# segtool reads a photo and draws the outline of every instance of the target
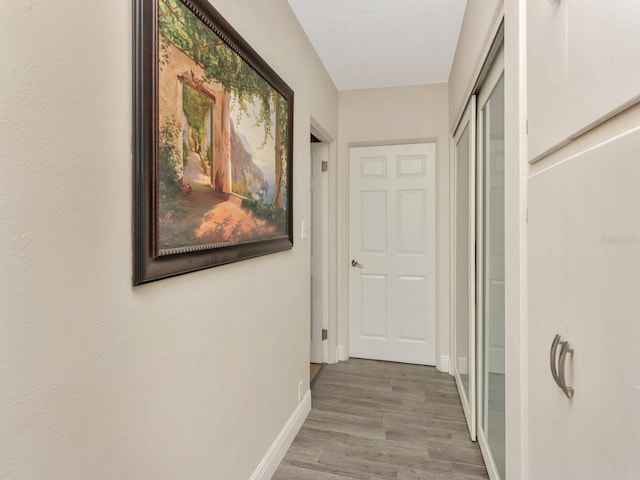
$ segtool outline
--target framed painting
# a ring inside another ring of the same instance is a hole
[[[206,0],[134,0],[134,156],[134,196],[133,221],[134,285],[289,249],[293,246],[292,223],[292,193],[293,91]]]

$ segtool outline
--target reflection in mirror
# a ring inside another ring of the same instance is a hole
[[[481,349],[483,372],[482,393],[482,411],[480,417],[480,426],[484,431],[497,470],[501,478],[505,479],[505,299],[505,252],[504,167],[504,76],[498,82],[481,112],[482,131],[483,133],[481,158],[483,175],[482,215],[483,247],[482,251],[483,267],[483,303],[483,341]]]
[[[456,292],[455,318],[456,330],[456,369],[459,375],[467,399],[469,399],[469,368],[470,364],[469,353],[469,280],[470,270],[469,247],[469,226],[470,220],[469,213],[469,157],[470,135],[468,126],[463,132],[456,145],[456,268],[455,272]]]

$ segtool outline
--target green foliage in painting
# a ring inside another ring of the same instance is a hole
[[[192,148],[196,153],[201,153],[201,147],[205,142],[205,137],[206,133],[205,126],[205,117],[211,110],[212,100],[184,83],[183,86],[183,109],[190,131],[190,137],[192,140]]]
[[[287,217],[286,210],[282,208],[278,208],[274,205],[270,203],[266,203],[260,200],[248,199],[242,199],[242,207],[253,212],[258,217],[268,221],[276,226],[276,227],[280,233],[286,233],[287,229]]]
[[[278,110],[278,118],[279,138],[281,139],[279,143],[280,148],[276,155],[277,155],[276,161],[280,163],[281,175],[281,183],[283,186],[288,184],[287,171],[287,152],[286,150],[288,143],[287,139],[288,135],[287,124],[288,126],[287,103],[283,96],[278,96],[278,99],[276,107]],[[285,197],[287,193],[286,191],[282,193]],[[284,203],[286,206],[286,198]]]
[[[181,188],[179,183],[183,168],[183,159],[178,148],[176,146],[181,133],[181,128],[179,123],[173,117],[161,126],[159,133],[158,156],[158,189],[160,197],[160,213],[163,214],[172,209],[172,205],[181,192]]]
[[[188,141],[185,137],[183,140],[183,168],[185,168],[189,160],[189,155],[190,149]]]
[[[211,166],[213,158],[212,153],[213,155],[213,146],[210,142],[207,146],[206,152],[205,154],[204,161],[207,166]]]
[[[265,128],[265,139],[272,134],[272,108],[274,98],[282,98],[263,78],[179,0],[160,0],[159,5],[159,25],[161,34],[191,57],[204,71],[203,82],[214,81],[221,83],[237,99],[239,110],[248,115],[248,105],[259,99],[260,110],[256,119],[257,125]],[[162,44],[161,64],[167,61],[166,44]]]
[[[242,179],[233,180],[232,185],[232,191],[236,194],[242,197],[246,197],[251,198],[251,193],[248,188],[244,179],[240,178]]]
[[[185,84],[183,84],[183,109],[189,125],[195,127],[204,127],[204,119],[207,113],[210,111],[212,102],[209,98],[196,90]]]

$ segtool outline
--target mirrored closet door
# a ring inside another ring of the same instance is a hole
[[[491,479],[505,479],[505,249],[505,206],[504,202],[505,170],[505,104],[503,54],[501,50],[495,57],[493,64],[478,93],[477,192],[477,275],[477,296],[476,300],[477,328],[477,374],[478,386],[477,435]]]
[[[451,173],[452,206],[454,214],[452,220],[452,335],[453,371],[472,440],[477,440],[482,451],[490,478],[494,480],[505,480],[505,204],[505,110],[504,65],[502,46],[493,48],[474,93],[471,97],[454,135],[454,160]]]
[[[453,367],[454,374],[472,440],[476,440],[475,373],[475,307],[472,297],[475,286],[475,189],[476,97],[472,96],[454,136],[455,151],[452,176],[454,180],[452,187],[455,216],[452,235],[454,240],[453,275],[452,313],[454,320],[453,343],[454,358]]]

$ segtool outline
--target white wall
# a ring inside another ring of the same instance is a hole
[[[468,0],[463,20],[449,79],[449,114],[450,130],[453,131],[461,116],[472,91],[474,85],[489,50],[504,11],[504,0]]]
[[[294,187],[295,246],[294,250],[132,288],[131,283],[132,164],[131,159],[131,1],[123,0],[95,2],[34,0],[30,2],[3,2],[0,23],[0,150],[2,169],[0,183],[0,479],[110,479],[249,478],[297,406],[297,383],[302,378],[308,387],[309,335],[309,243],[298,241],[300,219],[309,218],[309,124],[311,115],[337,139],[338,94],[284,0],[216,0],[214,5],[295,91]]]
[[[338,234],[339,238],[338,259],[338,319],[339,325],[338,344],[348,352],[349,305],[348,298],[350,265],[349,252],[349,212],[347,207],[349,203],[349,145],[404,143],[426,139],[437,140],[437,226],[438,322],[437,326],[438,336],[437,359],[449,356],[449,266],[447,261],[449,254],[449,178],[448,91],[446,84],[403,87],[344,91],[339,94],[339,116],[340,120],[339,141],[338,203],[342,206],[338,213]]]

